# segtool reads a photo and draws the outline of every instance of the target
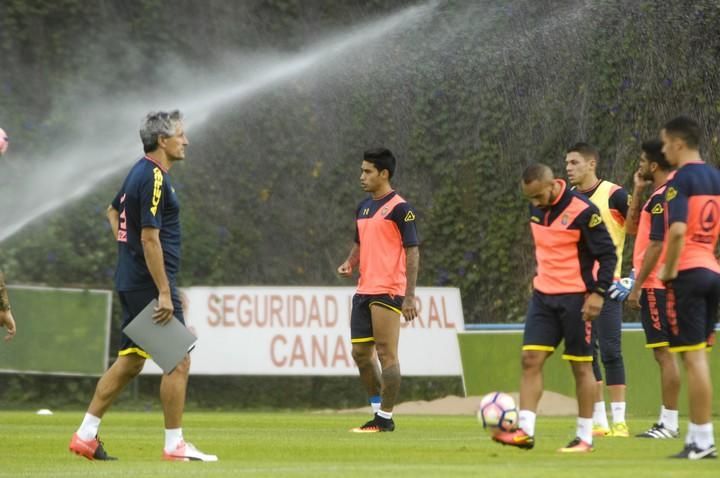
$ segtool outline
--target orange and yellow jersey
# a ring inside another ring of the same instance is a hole
[[[639,219],[633,253],[633,267],[636,272],[640,270],[650,241],[656,241],[663,242],[662,251],[657,263],[641,287],[649,289],[665,289],[663,282],[656,276],[659,270],[664,261],[666,246],[664,239],[667,226],[667,218],[665,204],[665,191],[668,184],[663,184],[656,189],[642,207]]]
[[[369,197],[360,203],[356,212],[356,242],[359,246],[360,255],[359,264],[360,274],[356,293],[369,295],[386,294],[404,296],[406,289],[406,259],[405,248],[420,245],[416,227],[416,215],[412,207],[400,196],[395,191],[391,192],[379,199]]]
[[[695,268],[704,268],[720,273],[720,267],[714,253],[720,231],[720,171],[714,167],[708,165],[701,161],[687,163],[677,170],[674,176],[668,183],[665,195],[668,211],[668,225],[678,222],[686,223],[685,243],[680,256],[678,267],[679,271]]]
[[[609,232],[616,249],[617,261],[614,273],[615,278],[621,278],[622,259],[626,233],[625,230],[625,218],[627,214],[629,205],[629,196],[625,189],[620,186],[605,180],[599,180],[592,188],[582,191],[578,189],[576,191],[589,199],[596,205],[599,210],[606,228]]]
[[[594,291],[603,295],[612,282],[617,259],[615,252],[615,248],[598,209],[590,200],[567,188],[564,181],[558,180],[562,185],[562,192],[551,206],[543,208],[530,206],[530,223],[536,251],[537,273],[533,281],[534,289],[546,294],[564,294]],[[593,267],[596,260],[600,264],[596,280],[593,275]]]

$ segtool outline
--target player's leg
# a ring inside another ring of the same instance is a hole
[[[102,418],[115,399],[128,383],[139,374],[143,367],[148,354],[123,334],[118,358],[99,380],[87,411],[80,426],[71,439],[69,447],[70,451],[91,460],[111,460],[116,458],[107,455],[102,444],[97,437]],[[155,291],[150,289],[118,293],[120,301],[122,314],[122,327],[126,326],[156,295]]]
[[[610,399],[612,416],[611,436],[618,437],[629,437],[629,432],[625,419],[625,412],[626,404],[625,397],[626,387],[624,362],[622,354],[622,303],[612,300],[606,300],[600,315],[596,322],[598,340],[600,348],[600,355],[605,373],[605,381]]]
[[[389,419],[378,415],[381,411],[385,377],[381,372],[378,365],[377,338],[378,332],[375,327],[371,310],[371,304],[379,296],[372,296],[356,294],[353,298],[353,307],[351,315],[351,327],[352,355],[359,371],[360,377],[374,412],[373,418],[362,426],[350,430],[356,433],[370,433],[394,431],[394,424],[390,407]],[[386,401],[390,406],[394,405],[394,399]],[[388,412],[382,412],[386,417]]]
[[[370,305],[376,349],[381,368],[382,384],[381,395],[382,399],[380,411],[391,414],[399,394],[401,381],[400,366],[398,356],[398,348],[401,314],[398,308],[377,302]]]
[[[563,311],[561,315],[565,345],[565,352],[562,357],[570,362],[572,371],[576,386],[576,395],[578,403],[578,416],[576,422],[576,438],[566,446],[557,450],[564,453],[583,453],[592,451],[593,433],[593,407],[597,386],[592,366],[593,347],[592,343],[593,331],[593,322],[582,320],[582,307],[585,299],[583,293],[565,298]]]
[[[534,291],[529,304],[525,324],[521,357],[521,374],[518,430],[511,432],[499,432],[493,435],[493,440],[503,444],[528,449],[534,448],[534,439],[537,407],[543,391],[543,367],[546,360],[552,353],[562,338],[562,326],[556,312],[555,297]]]
[[[185,441],[183,435],[182,422],[191,362],[190,355],[186,354],[182,361],[178,363],[171,373],[162,375],[160,387],[160,397],[164,415],[165,433],[165,440],[162,457],[166,460],[177,461],[218,461],[217,456],[204,453],[199,450],[191,443]],[[183,305],[177,287],[172,286],[171,295],[174,309],[173,316],[185,325]]]
[[[678,437],[678,403],[680,384],[679,368],[674,354],[669,351],[669,330],[667,320],[665,294],[665,289],[646,288],[642,290],[640,299],[641,309],[641,320],[646,338],[646,348],[651,349],[660,369],[661,395],[661,409],[657,422],[644,432],[635,436],[645,438],[665,439]]]
[[[718,455],[714,443],[711,418],[712,408],[712,386],[707,358],[708,320],[711,316],[713,321],[717,311],[717,302],[714,297],[720,296],[720,280],[717,275],[706,269],[692,269],[680,272],[675,280],[667,287],[668,318],[671,325],[671,335],[670,339],[671,351],[682,353],[682,361],[687,373],[689,405],[689,422],[685,449],[673,457],[693,459],[714,458]]]
[[[373,415],[380,407],[381,374],[375,351],[375,339],[373,333],[369,304],[370,296],[356,294],[353,298],[353,303],[351,315],[351,328],[352,356],[358,369],[362,385],[366,391],[369,402],[373,409]]]
[[[598,324],[594,325],[593,341],[593,354],[592,367],[594,376],[596,383],[594,395],[593,418],[593,436],[608,436],[611,432],[606,409],[606,405],[604,396],[605,390],[605,385],[602,374],[601,365],[599,341],[597,335]]]

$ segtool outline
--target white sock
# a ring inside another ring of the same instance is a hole
[[[710,422],[700,425],[695,425],[695,429],[694,440],[697,446],[701,449],[706,449],[714,445],[713,428],[712,422]]]
[[[519,410],[519,422],[518,427],[531,437],[535,435],[535,431],[536,413],[528,410]]]
[[[381,404],[381,397],[378,395],[369,398],[369,402],[371,406],[373,414],[378,412],[380,410]]]
[[[378,416],[379,416],[386,419],[391,419],[393,414],[392,412],[388,412],[381,410],[379,410],[376,412]]]
[[[667,409],[663,406],[661,409],[660,421],[659,422],[666,428],[674,431],[678,431],[679,427],[678,422],[678,410],[671,410]]]
[[[696,426],[693,422],[688,422],[688,430],[687,434],[685,438],[685,445],[689,445],[695,442],[695,432]]]
[[[605,401],[594,402],[594,408],[592,420],[594,424],[600,427],[608,429],[609,425],[605,407]]]
[[[85,441],[93,439],[97,436],[99,427],[102,419],[88,413],[86,413],[82,422],[77,432],[80,439]]]
[[[588,444],[592,444],[592,437],[593,418],[586,418],[578,417],[577,420],[576,432],[576,436]]]
[[[174,451],[177,447],[183,440],[182,428],[178,428],[174,429],[165,429],[165,445],[164,447],[165,451],[169,453]]]
[[[625,423],[625,418],[626,402],[611,402],[611,406],[612,416],[613,423]]]

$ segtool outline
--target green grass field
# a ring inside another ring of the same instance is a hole
[[[116,462],[91,462],[68,453],[67,446],[83,412],[63,412],[50,416],[38,416],[29,411],[11,412],[0,412],[0,437],[4,446],[0,456],[0,477],[135,477],[332,476],[454,477],[459,476],[507,477],[598,477],[609,478],[632,477],[720,477],[720,463],[717,459],[692,462],[664,458],[682,448],[681,440],[663,441],[659,440],[607,438],[596,440],[596,451],[589,455],[560,455],[554,449],[566,444],[574,433],[574,418],[539,419],[536,449],[525,451],[501,446],[492,442],[474,418],[465,416],[396,416],[397,432],[380,434],[351,434],[348,429],[365,421],[368,416],[288,412],[264,413],[244,413],[198,412],[186,414],[184,428],[186,438],[202,450],[220,456],[217,463],[173,463],[160,461],[163,436],[161,414],[156,412],[136,413],[111,411],[103,422],[101,437],[110,453],[121,458]],[[652,419],[630,421],[631,430],[638,431],[651,424]]]

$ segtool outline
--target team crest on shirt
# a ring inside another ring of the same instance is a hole
[[[389,211],[389,208],[386,206],[381,209],[381,214],[382,216],[386,216]]]
[[[666,197],[666,201],[670,201],[674,199],[677,195],[677,190],[673,187],[669,187],[666,192],[665,199]]]
[[[602,223],[603,221],[601,216],[597,214],[592,214],[588,225],[591,229]]]
[[[561,224],[563,225],[567,225],[569,221],[569,216],[566,212],[562,217],[561,220]]]
[[[662,205],[661,204],[657,204],[652,208],[651,213],[651,214],[655,215],[662,214],[664,211],[664,209]]]

